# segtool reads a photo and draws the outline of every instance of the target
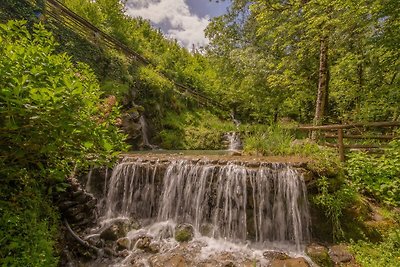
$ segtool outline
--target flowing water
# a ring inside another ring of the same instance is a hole
[[[160,240],[168,233],[173,236],[174,225],[181,223],[189,223],[194,226],[196,241],[202,244],[201,257],[221,249],[237,251],[240,247],[242,255],[252,254],[249,257],[262,253],[259,249],[272,249],[277,248],[301,252],[303,244],[309,240],[309,225],[310,221],[305,184],[301,175],[288,164],[270,163],[262,164],[255,169],[235,163],[229,163],[222,165],[203,160],[195,162],[188,160],[174,160],[166,162],[133,160],[128,158],[116,166],[106,184],[104,204],[101,208],[101,221],[106,222],[119,218],[137,218],[144,228],[129,232],[130,237],[145,232]],[[177,247],[176,241],[164,246],[164,250],[171,250]],[[135,257],[134,248],[128,258]],[[249,252],[249,245],[255,248]],[[119,264],[123,266],[127,259]]]
[[[227,138],[229,143],[228,150],[230,151],[234,151],[242,149],[242,144],[239,133],[237,132],[230,132],[226,133],[226,138]]]
[[[139,123],[141,127],[142,140],[142,144],[143,148],[148,148],[152,149],[156,147],[150,143],[148,137],[148,126],[145,118],[144,115],[141,115],[139,119]]]

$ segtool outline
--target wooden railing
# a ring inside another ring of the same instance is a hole
[[[393,121],[391,122],[379,122],[363,123],[341,124],[325,125],[319,126],[303,125],[296,128],[299,130],[313,132],[311,131],[329,132],[322,135],[318,135],[327,139],[337,139],[337,143],[324,143],[323,145],[331,147],[338,147],[339,156],[341,161],[345,161],[345,148],[360,149],[381,149],[385,147],[381,144],[344,144],[344,139],[372,139],[384,141],[388,141],[400,138],[400,136],[394,135],[394,128],[400,126],[400,121]],[[365,129],[369,129],[371,128],[391,128],[390,134],[381,134],[379,135],[375,134],[371,135],[365,133]],[[350,133],[344,133],[349,130],[357,130],[358,134]]]

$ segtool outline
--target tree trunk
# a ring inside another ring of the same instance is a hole
[[[313,124],[317,126],[318,125],[322,125],[324,115],[325,107],[327,104],[327,91],[329,82],[328,63],[328,41],[326,37],[322,37],[320,40],[320,56],[319,75],[318,90],[317,95],[315,115]],[[311,136],[312,140],[316,140],[318,137],[318,131],[313,131]]]

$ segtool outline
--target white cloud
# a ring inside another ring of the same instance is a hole
[[[190,12],[188,4],[183,0],[128,0],[127,9],[127,14],[134,17],[142,17],[149,20],[154,23],[160,25],[167,25],[169,26],[165,34],[169,37],[178,40],[184,47],[191,48],[192,44],[199,46],[205,46],[208,42],[204,35],[204,30],[207,26],[209,22],[209,17],[204,17],[202,18]]]

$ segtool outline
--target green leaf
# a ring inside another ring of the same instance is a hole
[[[103,141],[103,146],[104,148],[107,152],[112,150],[113,149],[113,145],[111,144],[106,140]]]
[[[92,148],[94,146],[93,142],[87,141],[83,143],[84,147],[88,149]]]

